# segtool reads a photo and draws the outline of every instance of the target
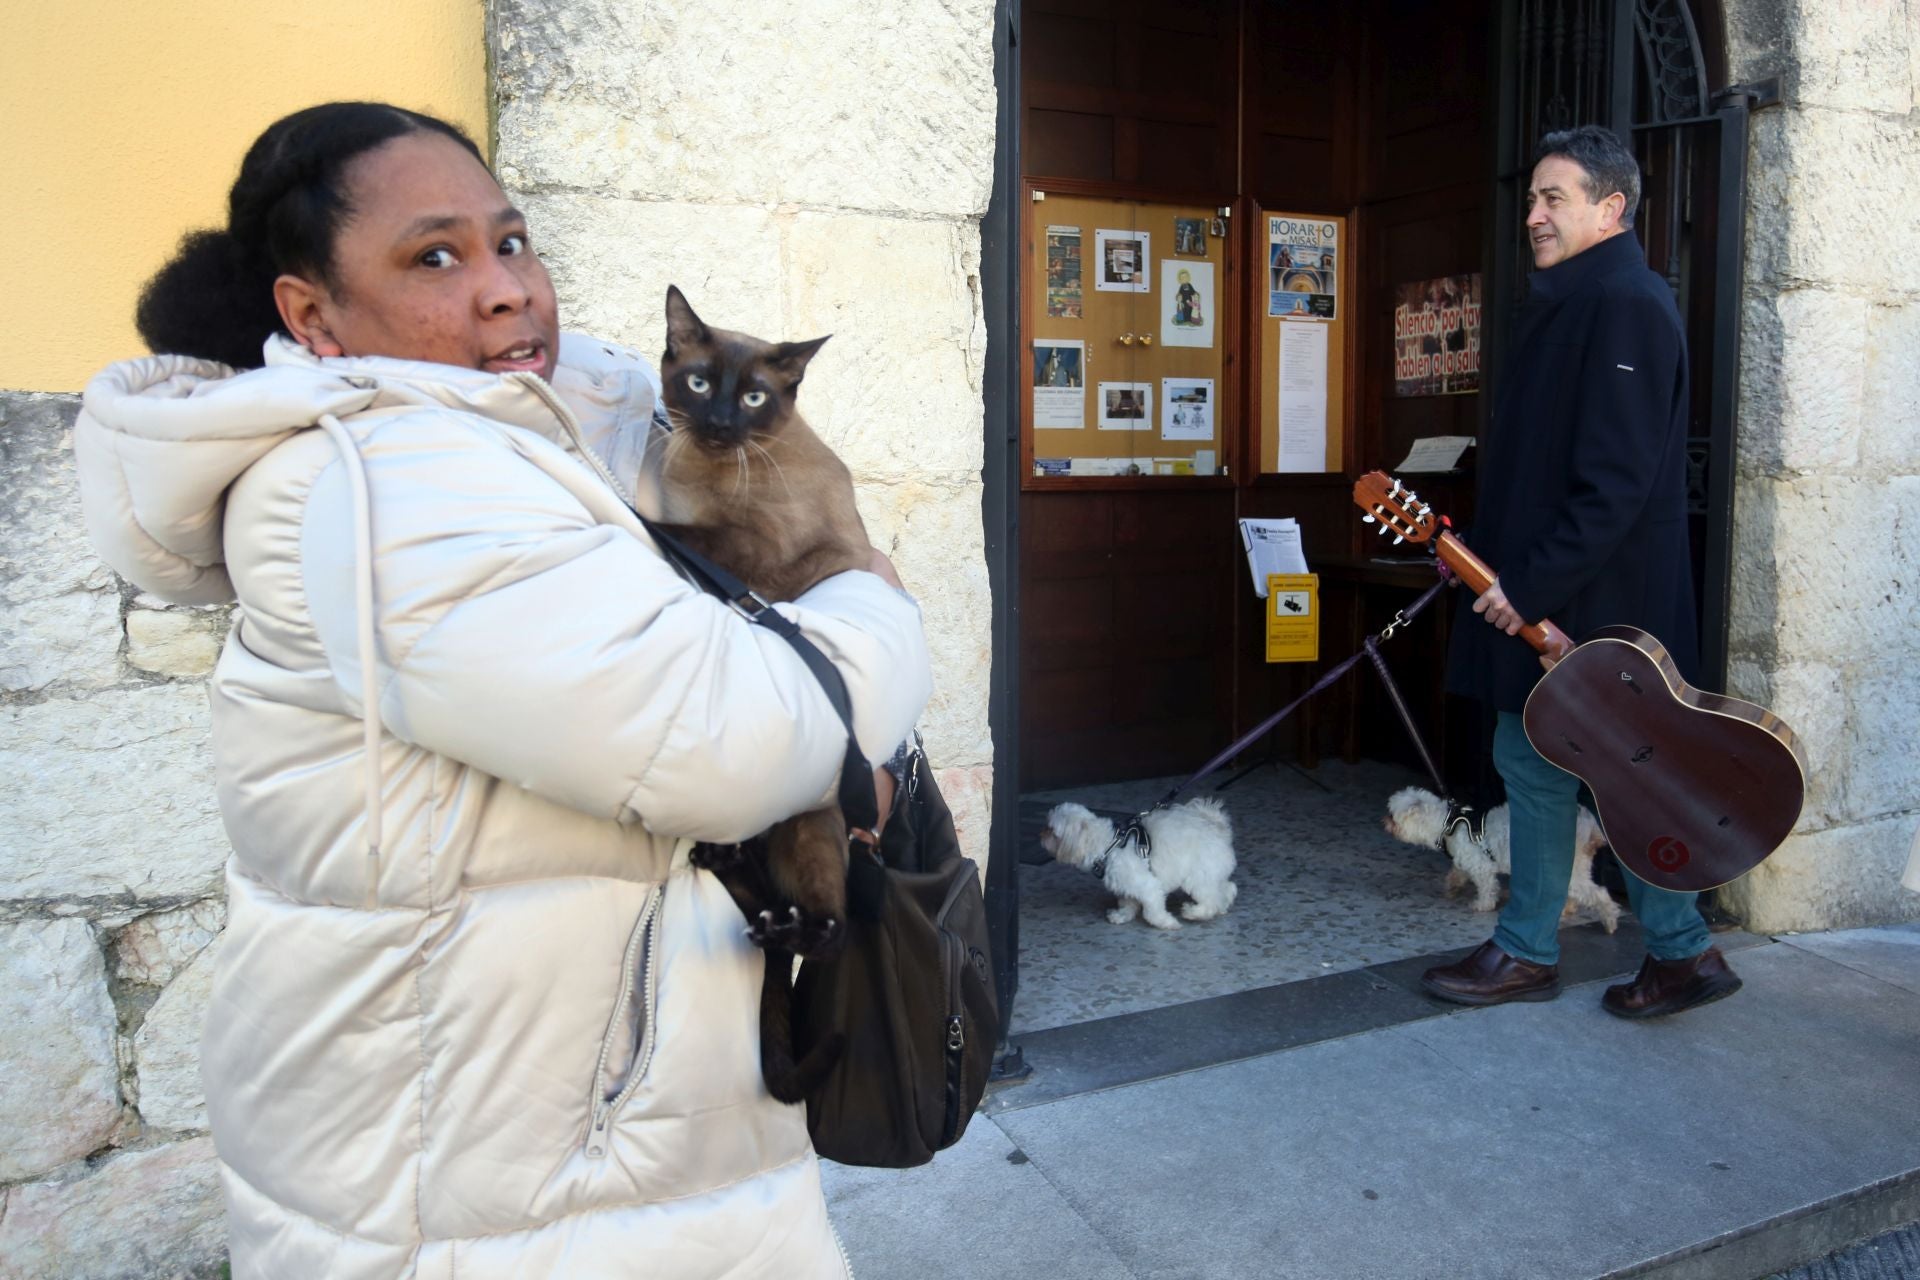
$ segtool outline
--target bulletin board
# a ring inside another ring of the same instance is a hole
[[[1251,300],[1257,346],[1257,421],[1259,425],[1259,469],[1262,474],[1343,471],[1345,445],[1351,425],[1350,356],[1355,308],[1355,250],[1346,216],[1255,209],[1251,230],[1261,270],[1248,272],[1244,295]],[[1309,421],[1316,391],[1324,399],[1323,441],[1312,450]],[[1290,414],[1283,433],[1283,402]]]
[[[1216,206],[1170,203],[1029,188],[1025,203],[1021,399],[1023,487],[1048,488],[1156,477],[1201,480],[1225,475],[1238,438],[1235,421],[1240,390],[1229,385],[1225,353],[1239,322],[1238,282],[1229,276],[1230,224]]]

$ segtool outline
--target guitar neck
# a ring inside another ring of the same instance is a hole
[[[1438,557],[1476,596],[1483,595],[1498,575],[1449,530],[1442,530],[1434,541]],[[1537,651],[1558,657],[1574,647],[1570,637],[1549,619],[1524,626],[1518,634]]]

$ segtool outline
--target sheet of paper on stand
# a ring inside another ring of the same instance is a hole
[[[1466,449],[1476,443],[1473,436],[1435,436],[1416,439],[1407,456],[1394,470],[1399,473],[1436,473],[1456,470]]]
[[[1257,596],[1264,599],[1268,595],[1267,580],[1273,574],[1302,575],[1309,572],[1304,556],[1298,522],[1292,518],[1241,518],[1238,522]]]

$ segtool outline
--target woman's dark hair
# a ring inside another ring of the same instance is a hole
[[[353,211],[342,175],[357,157],[401,136],[432,131],[456,140],[484,164],[477,146],[459,128],[440,119],[382,103],[334,102],[307,108],[276,121],[251,145],[230,192],[227,228],[193,231],[184,237],[173,258],[144,286],[136,308],[136,329],[152,351],[203,357],[245,369],[260,366],[265,338],[284,329],[273,298],[273,281],[286,272],[331,285],[334,280],[334,244],[340,225]]]

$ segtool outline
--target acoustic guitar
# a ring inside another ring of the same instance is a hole
[[[1620,864],[1649,885],[1677,891],[1697,891],[1719,886],[1750,871],[1785,842],[1802,812],[1808,763],[1796,735],[1778,716],[1758,705],[1687,685],[1666,649],[1654,636],[1631,626],[1602,627],[1576,646],[1562,629],[1545,620],[1518,633],[1551,664],[1524,706],[1523,721],[1528,738],[1543,758],[1582,779],[1593,794],[1597,817]],[[1415,493],[1380,471],[1360,476],[1352,494],[1368,520],[1396,542],[1430,544],[1432,552],[1476,595],[1484,593],[1496,576]]]

